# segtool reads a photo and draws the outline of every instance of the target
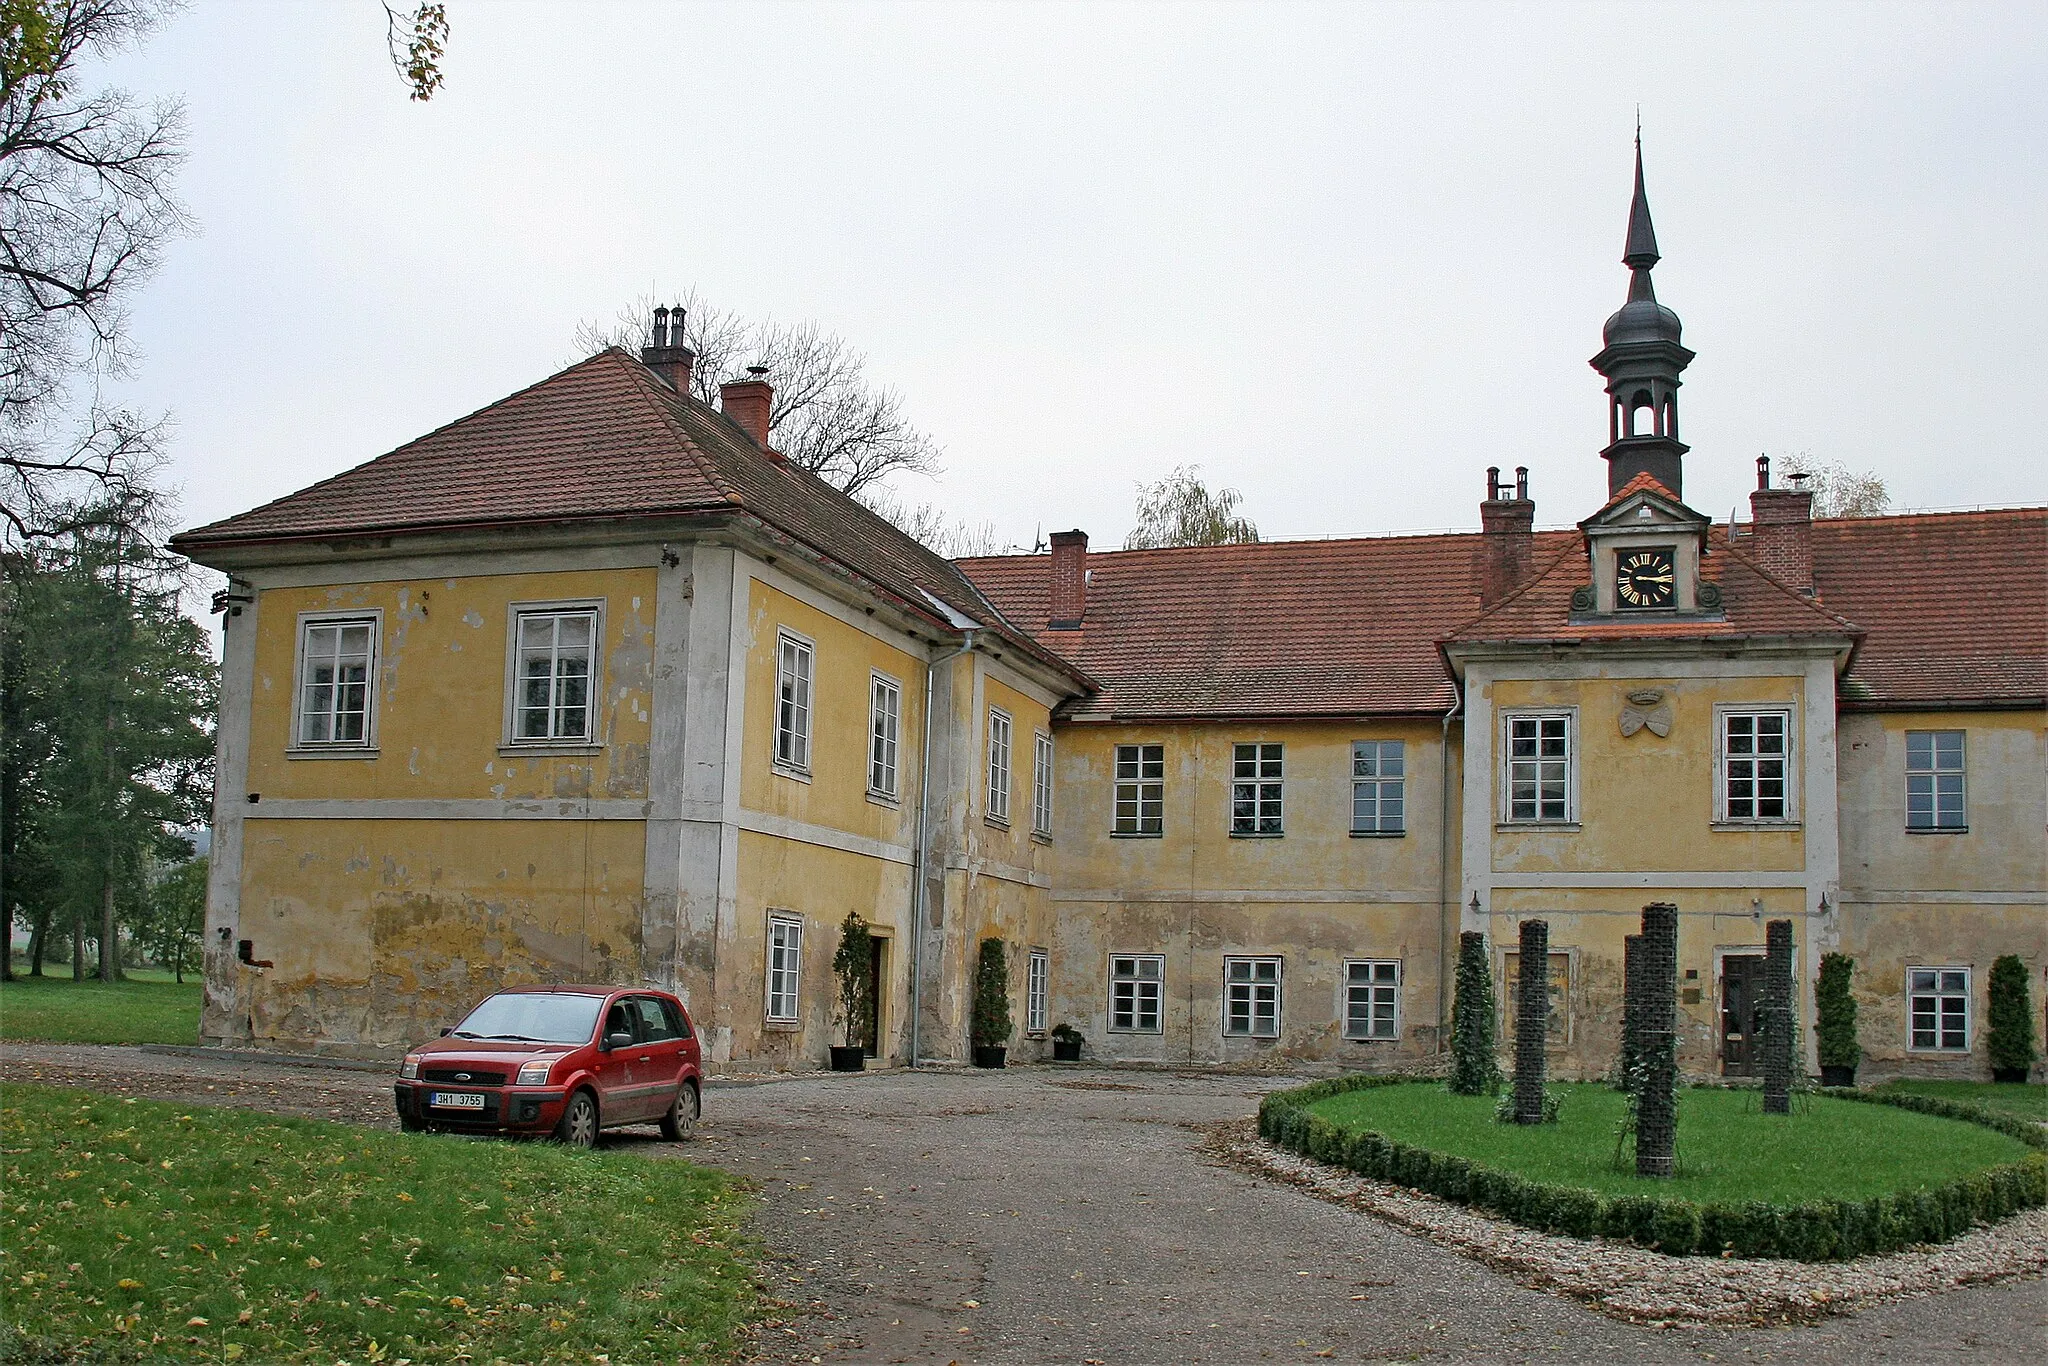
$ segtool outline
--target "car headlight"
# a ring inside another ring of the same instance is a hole
[[[412,1080],[418,1078],[420,1066],[420,1058],[415,1055],[408,1055],[403,1060],[401,1068],[401,1079]]]
[[[517,1084],[525,1086],[532,1085],[545,1085],[548,1081],[551,1070],[558,1057],[550,1057],[528,1062],[522,1065],[517,1076]]]

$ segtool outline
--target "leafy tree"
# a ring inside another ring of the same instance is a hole
[[[387,45],[393,67],[409,87],[412,101],[429,101],[444,83],[440,67],[450,30],[445,4],[428,2],[404,13],[387,3],[383,5],[387,18]]]
[[[1839,461],[1819,461],[1802,454],[1790,458],[1790,478],[1804,479],[1804,485],[1813,495],[1813,514],[1818,517],[1868,517],[1882,515],[1890,506],[1890,496],[1885,480],[1874,472],[1855,472]]]
[[[2037,1053],[2033,1038],[2033,1016],[2027,970],[2022,959],[2008,953],[1996,959],[1992,967],[1989,984],[1989,1025],[1987,1045],[1993,1069],[2025,1072],[2036,1059]]]
[[[1857,1033],[1857,1005],[1851,989],[1855,959],[1839,953],[1827,953],[1822,956],[1816,990],[1818,1062],[1824,1067],[1856,1068],[1861,1061],[1861,1049]]]
[[[1493,1094],[1500,1089],[1501,1077],[1495,1055],[1496,1006],[1484,933],[1461,932],[1455,980],[1452,1025],[1452,1069],[1448,1085],[1452,1093],[1470,1095]]]
[[[1006,1046],[1014,1027],[1011,1011],[1005,942],[1000,937],[987,937],[980,942],[971,1024],[971,1042],[976,1047],[993,1047]]]
[[[130,923],[132,935],[152,961],[173,971],[175,980],[182,983],[184,972],[199,967],[206,903],[209,859],[202,856],[185,860],[159,872],[149,884]]]
[[[844,1021],[846,1044],[850,1047],[864,1043],[872,1027],[873,938],[869,928],[856,912],[849,911],[841,927],[841,941],[833,957],[832,968],[838,983],[842,1017]]]
[[[1125,539],[1125,549],[1255,543],[1261,538],[1252,521],[1235,513],[1243,497],[1236,489],[1209,491],[1199,478],[1199,466],[1182,465],[1154,485],[1139,484],[1137,502],[1138,525]]]
[[[910,423],[897,390],[876,384],[866,373],[866,357],[843,339],[812,323],[751,322],[703,301],[692,288],[673,307],[683,310],[685,343],[696,353],[691,387],[699,400],[716,405],[720,385],[743,377],[750,366],[763,366],[774,390],[769,429],[770,443],[790,460],[851,495],[859,495],[894,473],[933,474],[940,468],[940,451],[934,440]],[[587,320],[577,328],[572,343],[580,357],[615,345],[636,354],[645,339],[655,300],[650,294],[621,312],[611,324]]]

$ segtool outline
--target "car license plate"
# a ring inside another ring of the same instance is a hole
[[[486,1097],[482,1093],[464,1092],[437,1092],[429,1094],[429,1104],[434,1107],[459,1109],[482,1110],[485,1106]]]

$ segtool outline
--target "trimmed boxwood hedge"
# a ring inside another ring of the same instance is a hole
[[[1423,1191],[1542,1231],[1584,1238],[1603,1236],[1674,1255],[1722,1255],[1819,1261],[1847,1259],[1949,1240],[1972,1228],[2048,1202],[2048,1132],[2019,1118],[1935,1097],[1830,1088],[1819,1093],[1833,1098],[1896,1107],[1993,1128],[2037,1150],[2022,1159],[1926,1190],[1912,1190],[1861,1200],[1824,1199],[1789,1207],[1758,1202],[1703,1204],[1651,1195],[1606,1196],[1590,1190],[1546,1183],[1332,1122],[1308,1110],[1317,1101],[1350,1091],[1432,1081],[1402,1073],[1341,1077],[1266,1095],[1257,1118],[1261,1136],[1279,1146],[1331,1166]]]

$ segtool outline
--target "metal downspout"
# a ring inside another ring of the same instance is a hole
[[[928,661],[926,691],[922,721],[922,755],[920,765],[920,790],[913,865],[911,1023],[908,1065],[914,1070],[920,1065],[920,1040],[922,963],[927,902],[925,869],[928,861],[929,791],[933,699],[938,666],[973,651],[975,643],[975,629],[966,629],[963,634],[963,644],[957,649]]]
[[[1447,990],[1448,917],[1450,906],[1448,891],[1448,864],[1451,810],[1450,801],[1448,736],[1452,721],[1458,716],[1464,700],[1462,689],[1454,682],[1454,701],[1443,719],[1440,737],[1440,828],[1439,855],[1439,1020],[1436,1043],[1436,1054],[1441,1055],[1447,1050],[1448,996]]]

